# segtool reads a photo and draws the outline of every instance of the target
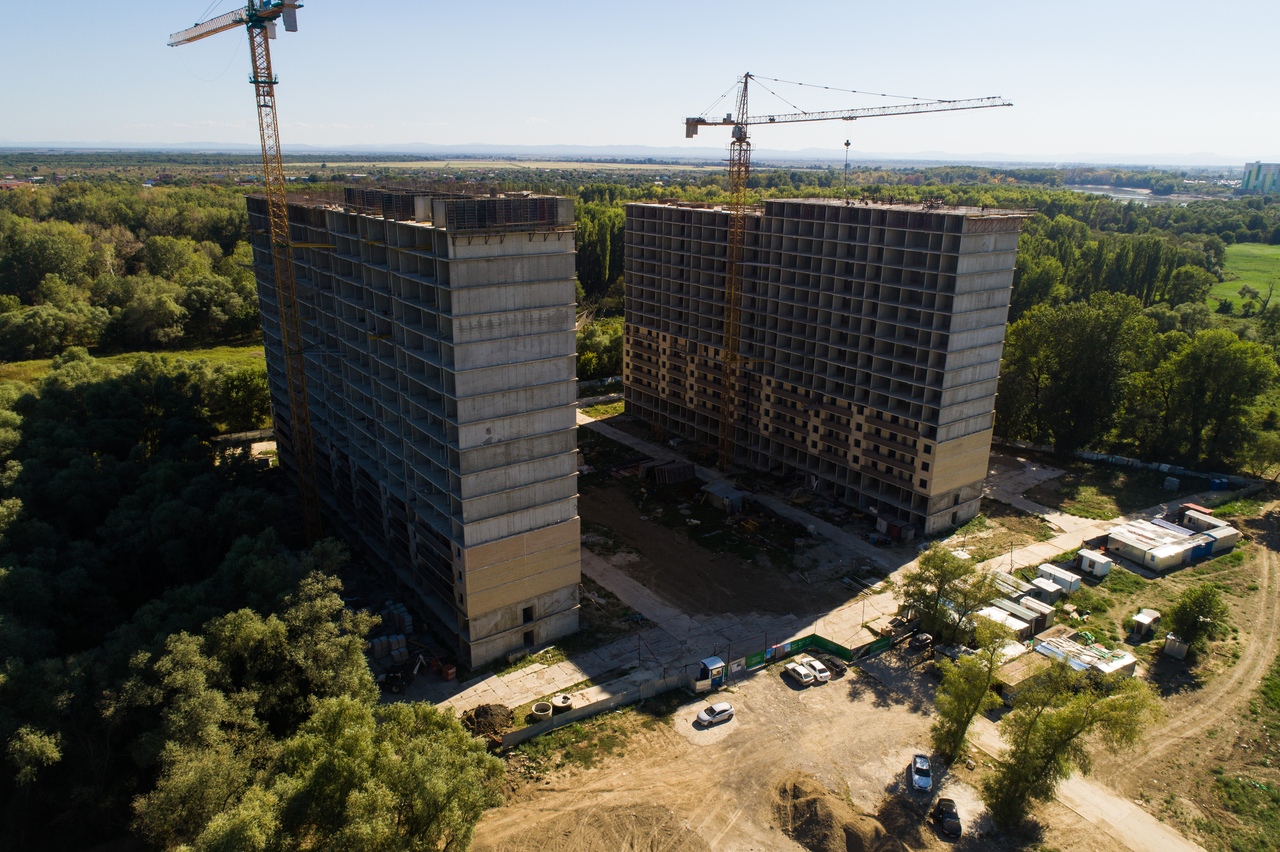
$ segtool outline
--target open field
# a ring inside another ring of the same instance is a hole
[[[1215,308],[1219,299],[1229,299],[1238,310],[1242,301],[1237,293],[1242,285],[1252,286],[1265,295],[1271,285],[1280,283],[1280,245],[1271,245],[1256,243],[1237,243],[1226,247],[1226,262],[1224,272],[1227,280],[1217,284],[1210,290],[1210,305]]]
[[[100,356],[99,360],[110,363],[128,365],[146,354],[158,354],[186,360],[205,360],[214,365],[225,365],[235,368],[257,365],[265,365],[263,346],[259,343],[241,345],[227,345],[204,348],[178,349],[158,353],[132,352]],[[50,370],[52,362],[49,358],[25,361],[0,363],[0,381],[17,381],[30,383],[44,377]]]
[[[1067,470],[1061,477],[1047,481],[1026,491],[1026,498],[1042,505],[1082,518],[1108,520],[1180,497],[1208,489],[1208,480],[1196,477],[1182,477],[1179,491],[1164,491],[1164,483],[1167,475],[1158,471],[1142,470],[1074,460],[1063,462],[1055,460],[1054,464]]]

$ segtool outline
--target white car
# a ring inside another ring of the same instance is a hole
[[[810,671],[814,676],[817,682],[823,683],[828,682],[831,678],[831,673],[823,663],[812,657],[803,655],[797,658],[799,663]]]
[[[734,717],[734,709],[732,705],[726,702],[720,702],[712,705],[697,713],[697,722],[705,727],[709,727],[716,724],[730,720]]]
[[[783,674],[790,677],[798,685],[804,687],[810,686],[816,682],[815,675],[807,668],[795,662],[787,662],[784,667]]]

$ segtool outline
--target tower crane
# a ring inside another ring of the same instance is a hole
[[[197,24],[170,37],[169,46],[181,46],[228,30],[244,27],[248,35],[252,65],[250,81],[254,88],[260,130],[265,192],[268,209],[269,236],[284,357],[284,372],[290,408],[290,424],[301,493],[304,535],[313,542],[320,534],[319,502],[315,480],[313,437],[310,425],[296,282],[293,268],[275,93],[276,78],[272,71],[268,40],[275,38],[277,21],[281,21],[288,32],[297,32],[297,10],[302,4],[293,0],[247,0],[244,7]]]
[[[877,107],[750,116],[748,112],[748,87],[752,79],[767,79],[746,72],[738,85],[736,111],[717,120],[709,120],[702,116],[685,118],[686,138],[695,137],[701,127],[732,126],[729,153],[729,221],[725,279],[725,308],[721,358],[725,383],[719,439],[719,462],[722,469],[727,469],[733,461],[735,453],[735,430],[739,415],[738,373],[745,361],[740,351],[742,273],[746,225],[747,187],[750,170],[750,144],[747,127],[754,125],[865,118],[1013,106],[998,96],[960,100],[926,100],[914,98],[905,103]]]

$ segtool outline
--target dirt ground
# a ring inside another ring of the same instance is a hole
[[[777,666],[756,673],[716,699],[732,701],[738,713],[732,721],[705,731],[692,723],[705,702],[691,699],[664,722],[647,727],[637,724],[620,752],[591,769],[567,768],[517,787],[507,805],[485,815],[478,827],[474,848],[477,852],[663,850],[698,852],[705,850],[798,850],[804,848],[789,837],[779,819],[779,790],[799,773],[827,790],[838,812],[871,817],[912,850],[1005,850],[1047,847],[1092,852],[1108,850],[1107,840],[1065,808],[1053,804],[1036,814],[1049,828],[1040,836],[1014,842],[973,834],[955,843],[941,838],[926,820],[932,797],[908,792],[906,771],[913,753],[927,749],[932,677],[921,677],[919,690],[908,695],[893,691],[857,670],[830,683],[801,690],[782,680]],[[935,795],[957,799],[968,833],[983,830],[975,784],[981,765],[972,771],[960,765],[953,770],[935,768]]]
[[[652,520],[645,520],[622,485],[613,482],[583,489],[578,508],[584,523],[607,528],[615,540],[641,557],[627,564],[628,575],[690,614],[750,613],[792,613],[798,616],[831,610],[850,599],[854,592],[836,581],[813,578],[814,582],[794,579],[786,569],[743,559],[732,553],[713,553],[691,540],[685,531],[668,528]]]

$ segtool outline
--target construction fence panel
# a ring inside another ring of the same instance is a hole
[[[693,679],[682,673],[677,673],[643,683],[631,689],[616,693],[602,700],[571,709],[542,722],[504,734],[502,740],[503,748],[512,747],[558,728],[603,712],[653,697],[681,687],[693,688]]]

